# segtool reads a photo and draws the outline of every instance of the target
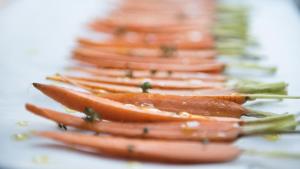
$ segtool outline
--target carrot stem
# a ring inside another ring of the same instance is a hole
[[[248,107],[247,110],[246,116],[259,117],[265,117],[277,115],[277,114],[269,112],[262,111],[250,109]]]
[[[261,151],[250,149],[243,149],[243,151],[245,154],[252,155],[257,155],[269,157],[282,158],[296,158],[296,159],[300,158],[300,154],[299,153],[295,153],[284,151]]]
[[[271,94],[249,94],[245,95],[247,98],[247,100],[264,99],[300,99],[300,96],[289,96],[285,95]]]
[[[227,66],[232,67],[247,69],[250,69],[262,71],[267,73],[272,74],[276,73],[277,69],[275,66],[266,66],[260,65],[253,63],[232,63]]]
[[[234,86],[235,90],[239,92],[239,93],[256,94],[254,93],[276,94],[280,93],[281,94],[287,94],[286,87],[287,89],[288,84],[284,82],[270,83],[263,83],[259,82],[255,83],[242,82],[238,83]]]

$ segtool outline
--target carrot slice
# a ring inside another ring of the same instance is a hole
[[[33,83],[34,87],[35,87],[48,96],[67,107],[78,111],[83,112],[85,108],[90,108],[100,115],[104,119],[115,121],[141,122],[162,121],[182,121],[195,120],[204,121],[209,120],[216,121],[214,120],[240,122],[240,120],[235,118],[215,117],[208,117],[192,115],[188,113],[183,113],[179,114],[172,112],[161,111],[157,109],[146,109],[132,105],[127,105],[122,103],[88,94],[79,92],[69,89],[52,85],[48,85],[36,83]]]
[[[35,133],[39,136],[50,138],[64,143],[70,145],[75,145],[80,146],[83,148],[89,148],[99,153],[119,157],[147,160],[154,161],[166,162],[179,163],[202,163],[223,162],[232,160],[236,158],[240,155],[241,151],[237,148],[232,145],[228,144],[220,143],[212,143],[206,144],[193,142],[183,141],[174,141],[152,140],[131,139],[127,138],[108,136],[96,136],[72,133],[73,132],[66,132],[62,133],[56,132],[50,132],[45,131]]]
[[[199,141],[203,140],[216,141],[232,141],[238,138],[239,134],[241,133],[241,129],[238,123],[233,122],[207,121],[199,122],[195,121],[179,122],[163,122],[141,123],[128,123],[115,122],[103,121],[87,122],[82,118],[48,109],[40,107],[30,104],[26,104],[26,109],[31,112],[35,114],[64,125],[69,126],[75,127],[80,129],[89,130],[101,133],[108,133],[113,135],[129,137],[146,138],[160,139],[177,140],[190,140]]]

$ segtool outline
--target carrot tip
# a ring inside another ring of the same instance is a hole
[[[40,84],[38,83],[32,83],[32,84],[35,88],[39,88]]]

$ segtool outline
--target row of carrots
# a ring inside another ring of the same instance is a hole
[[[37,115],[56,122],[64,130],[70,127],[97,132],[96,135],[81,134],[77,132],[57,132],[45,131],[37,132],[36,135],[56,140],[69,145],[75,145],[80,151],[94,151],[102,155],[152,161],[179,163],[200,163],[223,162],[233,160],[246,151],[233,145],[232,142],[241,137],[251,135],[277,133],[292,133],[297,125],[296,117],[292,114],[277,115],[272,113],[253,110],[242,105],[246,102],[257,99],[300,99],[295,96],[287,96],[287,84],[283,82],[268,83],[251,80],[243,80],[233,79],[224,74],[224,70],[230,64],[218,60],[220,54],[235,58],[235,54],[246,55],[246,51],[239,52],[242,46],[231,45],[239,43],[248,44],[246,27],[235,24],[247,23],[245,18],[247,13],[243,7],[237,7],[219,6],[216,1],[206,0],[153,0],[149,1],[129,0],[123,0],[107,17],[94,20],[88,27],[95,33],[101,35],[102,39],[82,37],[78,39],[78,45],[73,51],[72,59],[77,63],[69,67],[69,74],[55,74],[46,78],[50,80],[70,85],[78,89],[73,89],[50,84],[33,83],[34,87],[57,102],[70,109],[80,112],[79,116],[56,111],[27,103],[25,109]],[[254,116],[250,120],[246,120],[241,116]]]

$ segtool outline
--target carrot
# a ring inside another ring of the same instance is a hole
[[[83,38],[79,38],[78,40],[79,44],[83,44],[93,46],[100,46],[113,47],[111,46],[120,47],[128,47],[147,48],[158,48],[163,45],[172,45],[176,46],[177,49],[194,49],[192,50],[201,49],[211,49],[214,47],[214,43],[212,38],[201,39],[203,40],[199,42],[185,42],[187,43],[179,42],[175,43],[170,42],[166,44],[156,43],[157,44],[148,43],[144,44],[146,43],[133,42],[133,43],[121,41],[96,41],[89,39]]]
[[[163,89],[165,90],[159,89],[149,89],[148,92],[152,94],[175,95],[185,97],[191,96],[196,97],[208,97],[222,100],[226,100],[240,104],[245,103],[246,101],[258,99],[300,99],[300,96],[292,96],[272,94],[245,94],[239,93],[229,89],[213,89],[191,90],[171,90]],[[91,82],[81,81],[70,79],[66,77],[61,77],[63,78],[63,82],[71,84],[77,86],[95,94],[100,96],[107,91],[111,92],[128,93],[143,93],[142,88],[125,86],[120,85],[100,83],[100,82],[95,83]]]
[[[176,140],[205,141],[224,142],[234,141],[240,137],[245,136],[259,134],[286,133],[292,132],[297,124],[296,119],[294,115],[281,115],[254,120],[246,121],[241,124],[234,122],[208,121],[202,121],[201,123],[197,121],[177,122],[163,122],[141,123],[133,123],[127,122],[125,123],[100,120],[89,122],[79,117],[36,106],[31,104],[26,104],[26,109],[35,114],[56,122],[56,123],[81,129],[93,131],[100,133],[105,133],[117,136],[140,138]]]
[[[55,132],[36,132],[38,136],[50,138],[67,144],[75,145],[79,146],[83,148],[87,148],[92,149],[99,153],[112,156],[129,158],[146,160],[153,161],[169,162],[178,163],[199,163],[222,162],[229,161],[235,159],[241,152],[239,149],[229,144],[215,143],[211,143],[207,144],[184,141],[169,141],[151,140],[131,139],[119,137],[107,136],[95,136],[79,134],[68,132],[61,133]]]
[[[107,52],[120,54],[125,55],[137,56],[141,56],[149,58],[155,58],[153,59],[160,58],[164,56],[165,56],[163,52],[164,52],[162,47],[159,48],[161,49],[138,48],[134,48],[116,47],[107,47],[97,46],[95,47],[87,45],[81,45],[80,48],[83,48],[92,49],[96,51],[103,51]],[[205,50],[201,50],[197,51],[193,50],[179,50],[177,49],[173,51],[172,59],[178,60],[182,60],[209,59],[213,59],[216,57],[217,53],[216,51],[211,49]],[[146,35],[146,38],[151,39],[151,35]]]
[[[95,49],[79,47],[80,48],[76,48],[73,52],[74,55],[79,55],[83,57],[86,56],[91,56],[100,60],[104,59],[105,60],[116,60],[132,62],[148,63],[152,63],[171,64],[181,64],[190,65],[188,64],[214,63],[217,61],[215,60],[210,59],[192,58],[187,59],[181,58],[172,58],[172,59],[161,57],[148,57],[134,56],[124,55],[112,53],[96,50]],[[171,56],[167,56],[165,57],[169,57]]]
[[[79,92],[69,89],[52,85],[48,85],[36,83],[33,83],[34,87],[53,99],[69,108],[82,112],[87,108],[91,108],[97,113],[104,119],[115,121],[141,122],[162,121],[179,121],[196,120],[203,121],[209,120],[216,121],[236,121],[234,122],[241,121],[234,118],[212,117],[208,117],[192,115],[186,112],[179,114],[172,112],[161,111],[157,109],[145,109],[131,105],[124,104],[111,100]]]
[[[180,80],[187,79],[191,80],[194,79],[206,81],[221,82],[222,82],[226,81],[226,77],[222,75],[216,74],[211,74],[199,72],[187,73],[189,72],[167,72],[157,71],[154,73],[150,72],[152,71],[141,70],[137,70],[117,69],[110,69],[106,68],[106,69],[90,67],[78,66],[73,66],[68,69],[73,70],[94,75],[100,76],[121,77],[128,77],[128,73],[132,73],[132,78],[142,78],[163,79],[169,79]]]
[[[152,88],[165,89],[179,89],[177,90],[189,89],[193,90],[200,89],[223,89],[226,87],[225,84],[219,83],[205,82],[198,80],[181,81],[177,80],[164,80],[146,79],[148,78],[142,79],[132,79],[127,77],[125,78],[106,77],[104,76],[90,77],[72,76],[64,75],[63,77],[60,75],[55,75],[53,76],[48,76],[47,79],[64,82],[68,82],[64,78],[78,82],[93,82],[93,84],[102,83],[115,84],[129,86],[139,86],[145,82],[150,82],[152,87]]]
[[[191,65],[171,64],[151,63],[130,62],[118,60],[100,60],[96,58],[91,56],[86,56],[76,55],[72,57],[81,62],[100,67],[110,68],[121,69],[128,69],[145,70],[149,70],[168,71],[189,72],[196,72],[215,73],[219,73],[223,71],[225,67],[224,63],[216,63],[196,64]]]
[[[26,109],[31,112],[35,114],[64,125],[69,126],[75,127],[80,129],[89,130],[102,133],[108,133],[113,135],[120,136],[142,138],[162,139],[175,140],[190,140],[199,141],[203,140],[216,141],[232,141],[236,139],[241,132],[238,123],[233,122],[209,121],[204,121],[200,123],[196,121],[178,122],[169,122],[135,123],[127,123],[115,122],[103,121],[87,122],[82,118],[48,109],[40,107],[30,104],[26,104]]]

